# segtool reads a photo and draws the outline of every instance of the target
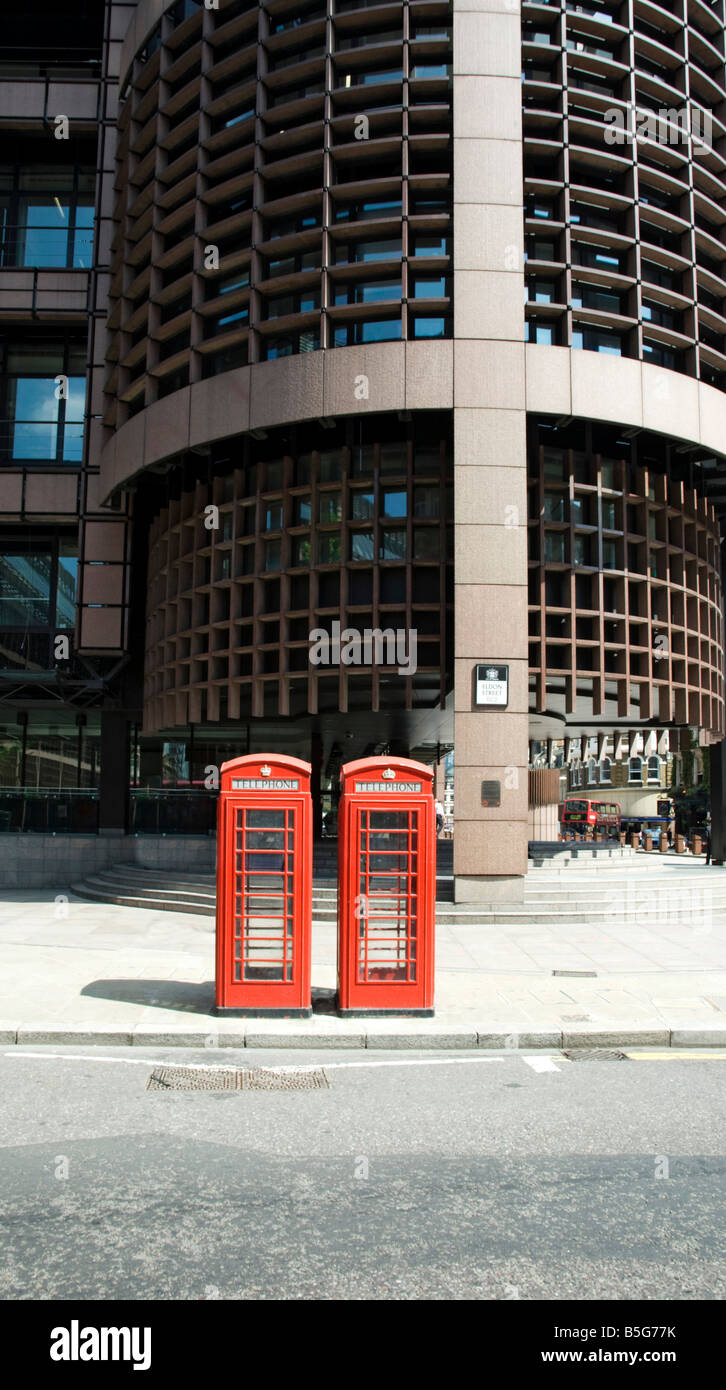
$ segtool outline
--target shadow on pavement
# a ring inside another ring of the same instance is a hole
[[[83,996],[123,1002],[146,1007],[154,1007],[188,1013],[209,1015],[213,1009],[215,990],[213,981],[198,983],[177,980],[131,979],[116,978],[92,981],[80,991]],[[313,986],[311,993],[313,1012],[317,1014],[336,1014],[337,990]]]
[[[214,981],[196,983],[178,980],[130,979],[118,978],[92,981],[80,991],[83,996],[130,1003],[148,1007],[155,1007],[189,1013],[209,1014],[214,1004]]]

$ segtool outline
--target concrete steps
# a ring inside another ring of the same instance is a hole
[[[71,891],[77,896],[87,900],[110,903],[123,906],[215,916],[216,888],[213,875],[163,875],[125,865],[89,876],[80,883],[71,885]]]
[[[614,865],[610,871],[579,868],[564,873],[531,871],[525,883],[523,904],[484,906],[451,902],[451,880],[439,877],[436,916],[439,925],[483,926],[510,925],[535,926],[560,925],[583,926],[664,922],[692,922],[694,927],[726,920],[726,868],[706,868],[698,861],[689,869],[650,861],[643,855],[643,864]],[[216,888],[214,874],[169,873],[141,868],[137,865],[120,865],[88,877],[71,888],[82,899],[160,911],[192,913],[213,918],[215,914]],[[313,921],[334,924],[337,919],[337,886],[334,878],[315,879],[313,893]]]

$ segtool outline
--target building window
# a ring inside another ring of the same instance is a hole
[[[628,779],[629,783],[633,783],[642,784],[642,758],[638,757],[630,757],[628,765]]]
[[[671,309],[655,303],[650,303],[643,300],[642,305],[642,319],[664,328],[677,331],[681,331],[681,316]]]
[[[359,521],[366,521],[372,519],[374,511],[374,492],[357,490],[352,492],[351,497],[351,519]]]
[[[593,286],[582,284],[573,284],[571,298],[572,307],[583,307],[618,314],[622,313],[621,299],[619,294]]]
[[[373,533],[369,531],[362,531],[360,532],[354,532],[351,537],[351,560],[356,561],[364,561],[371,562],[374,558],[374,546]]]
[[[450,255],[450,237],[433,234],[419,234],[414,238],[412,250],[408,253],[416,257],[441,257]]]
[[[413,297],[426,299],[433,298],[444,298],[449,296],[449,285],[446,276],[441,276],[434,278],[417,278],[413,284]]]
[[[341,544],[340,533],[336,532],[326,533],[320,533],[318,540],[319,554],[319,564],[339,564],[341,560]]]
[[[605,331],[594,329],[582,328],[584,329],[574,329],[572,335],[572,348],[581,349],[600,352],[618,356],[622,355],[622,340],[620,335]]]
[[[660,785],[661,775],[661,760],[659,755],[653,755],[648,758],[647,763],[647,780],[648,784]]]
[[[406,560],[406,531],[402,529],[386,529],[382,531],[379,552],[380,560]]]
[[[264,567],[266,571],[276,571],[280,569],[281,565],[281,544],[280,540],[272,540],[265,543],[264,560]]]
[[[643,344],[643,359],[648,362],[675,370],[679,370],[680,364],[680,355],[671,349],[666,347],[659,343],[654,343],[644,339]]]
[[[267,309],[266,318],[271,319],[288,316],[287,315],[310,312],[320,307],[320,293],[319,288],[311,287],[296,294],[291,294],[269,299],[267,303]]]
[[[679,291],[679,277],[671,270],[643,259],[641,263],[641,273],[643,282],[656,285],[662,288]]]
[[[545,532],[545,563],[565,563],[566,559],[566,540],[564,532]]]
[[[425,486],[417,486],[414,491],[414,506],[413,510],[415,518],[436,519],[440,514],[440,491],[437,487]]]
[[[554,200],[542,197],[538,195],[530,195],[525,201],[525,216],[528,218],[534,218],[548,220],[553,220],[555,215],[555,207]]]
[[[336,522],[340,521],[342,514],[341,494],[338,490],[333,492],[324,492],[319,495],[319,522],[324,523]]]
[[[311,559],[311,544],[309,536],[293,538],[293,548],[292,561],[293,567],[306,567],[310,565]]]
[[[201,4],[201,0],[178,0],[170,12],[170,18],[175,28],[199,11]]]
[[[76,536],[31,530],[20,535],[10,532],[0,538],[0,669],[32,668],[49,670],[55,658],[50,644],[57,634],[75,628],[78,569],[78,552]]]
[[[413,320],[413,338],[425,339],[444,338],[450,336],[450,329],[448,320],[443,316],[429,317],[415,316]]]
[[[372,303],[401,300],[401,281],[399,279],[364,282],[358,282],[350,285],[336,286],[334,300],[335,305]]]
[[[351,245],[338,243],[335,248],[335,264],[384,261],[390,259],[400,259],[402,255],[402,243],[400,237],[381,240],[364,241]]]
[[[407,514],[407,494],[405,489],[395,489],[385,488],[382,494],[382,514],[387,518],[405,518]]]
[[[611,759],[607,757],[600,760],[600,777],[599,779],[601,784],[611,784]]]
[[[0,264],[4,267],[41,267],[89,269],[93,262],[95,172],[91,169],[67,166],[5,167],[0,168]]]
[[[551,323],[544,323],[533,318],[529,318],[526,323],[526,341],[546,345],[553,345],[555,342],[555,326]]]
[[[230,332],[233,324],[240,328],[246,328],[249,322],[249,310],[247,306],[227,315],[213,317],[205,323],[205,338],[207,339],[215,337],[225,332]],[[183,346],[188,346],[188,341],[185,334]],[[165,351],[164,356],[171,355]]]
[[[396,340],[400,340],[402,333],[402,327],[400,319],[390,320],[372,320],[335,327],[333,337],[333,345],[337,347],[351,345]]]
[[[0,355],[0,378],[3,397],[0,408],[0,451],[6,462],[34,461],[56,463],[81,463],[83,455],[83,436],[86,388],[86,355],[84,347],[56,342],[36,341],[20,344],[10,344]]]
[[[299,353],[317,349],[320,345],[320,338],[318,329],[308,329],[296,334],[268,339],[263,348],[263,354],[264,360],[273,360]]]
[[[530,277],[526,283],[526,301],[532,303],[544,303],[549,304],[557,301],[557,287],[555,281]]]
[[[363,73],[358,72],[352,73],[337,73],[337,85],[347,88],[359,85],[374,85],[391,82],[401,82],[403,75],[402,70],[397,68]]]
[[[544,516],[546,520],[558,522],[563,522],[567,519],[566,514],[566,496],[562,493],[548,493],[546,492],[544,496]]]
[[[418,191],[409,183],[409,195],[408,206],[409,216],[426,216],[446,214],[451,213],[451,201],[450,196],[441,190],[436,191],[429,189],[422,193]],[[413,104],[417,104],[415,98]]]
[[[285,275],[298,273],[308,270],[320,270],[321,253],[319,249],[298,254],[291,254],[280,259],[269,259],[266,268],[266,278],[275,278]],[[245,283],[249,283],[248,275]]]
[[[337,222],[341,221],[356,222],[366,220],[375,220],[394,217],[400,219],[402,211],[402,204],[400,199],[394,200],[374,201],[359,203],[340,204],[336,206],[334,215]]]
[[[440,557],[440,535],[438,527],[415,527],[414,532],[414,559],[424,561],[438,561]]]
[[[532,260],[548,262],[556,261],[557,257],[555,240],[548,238],[536,237],[531,235],[526,238],[525,255],[525,260]]]
[[[269,221],[266,227],[266,239],[270,241],[294,235],[321,225],[321,217],[317,206],[294,217],[281,218]],[[254,108],[237,119],[245,119],[249,114],[254,115]],[[227,122],[228,125],[234,122]]]
[[[621,269],[620,255],[611,248],[603,248],[577,242],[573,247],[573,264],[586,266],[596,269],[604,269],[610,272],[619,273]]]
[[[418,64],[414,65],[411,75],[413,79],[420,79],[445,78],[449,76],[451,71],[450,65],[445,63],[438,64]]]

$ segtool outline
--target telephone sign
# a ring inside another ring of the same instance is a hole
[[[372,782],[356,782],[355,787],[356,792],[396,793],[400,794],[419,793],[423,790],[421,782],[403,782],[399,784],[395,784]]]
[[[232,790],[255,790],[298,791],[300,783],[298,779],[284,779],[241,778],[232,780],[231,785]]]

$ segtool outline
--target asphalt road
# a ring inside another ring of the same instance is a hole
[[[723,1299],[726,1295],[726,1057],[567,1061],[559,1054],[376,1053],[375,1057],[345,1052],[196,1052],[185,1050],[14,1048],[0,1052],[0,1298],[4,1300],[226,1299],[521,1300]],[[146,1089],[155,1061],[198,1066],[321,1067],[328,1085],[317,1089],[274,1091],[187,1091]]]

